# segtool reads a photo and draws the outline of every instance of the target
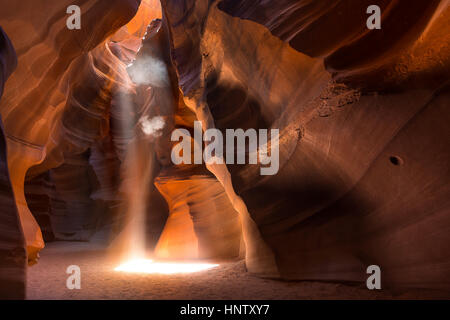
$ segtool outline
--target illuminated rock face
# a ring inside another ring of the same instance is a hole
[[[214,259],[239,258],[241,251],[241,228],[238,213],[234,210],[221,185],[211,174],[205,170],[201,172],[186,168],[182,169],[174,168],[170,170],[163,170],[155,180],[155,184],[170,205],[170,214],[155,250],[155,256],[160,258],[193,259],[201,258],[206,259]]]
[[[448,10],[446,1],[436,0],[411,3],[388,0],[380,0],[376,1],[366,0],[361,1],[341,0],[331,2],[324,0],[313,1],[307,0],[281,0],[275,4],[261,0],[245,0],[241,1],[221,0],[218,5],[221,10],[235,17],[253,21],[265,26],[273,35],[289,43],[291,47],[309,56],[322,58],[327,69],[337,79],[370,90],[393,89],[394,86],[411,87],[418,79],[421,87],[427,86],[431,89],[446,79],[447,73],[441,62],[448,63]],[[366,9],[372,5],[378,5],[382,13],[382,28],[378,30],[368,30],[366,26]],[[399,23],[401,18],[404,23]],[[425,83],[424,78],[430,83]]]
[[[448,277],[450,234],[448,164],[450,160],[449,103],[448,81],[450,72],[449,25],[450,10],[446,1],[351,1],[320,1],[298,0],[258,1],[161,0],[163,16],[158,1],[108,0],[69,1],[27,0],[18,2],[0,0],[0,22],[16,48],[19,65],[8,81],[0,105],[7,143],[0,150],[10,169],[2,170],[2,207],[11,209],[0,214],[0,229],[14,230],[4,244],[0,241],[0,250],[17,253],[15,284],[23,285],[26,246],[31,262],[45,243],[41,239],[86,240],[105,226],[111,228],[114,236],[121,233],[129,207],[142,208],[149,221],[147,231],[157,256],[167,258],[221,257],[230,258],[245,254],[248,272],[266,277],[308,280],[365,281],[367,266],[380,265],[385,286],[450,289]],[[280,129],[280,172],[275,176],[261,176],[259,165],[198,166],[174,167],[170,161],[170,135],[175,126],[192,130],[195,119],[203,122],[205,128]],[[65,25],[65,7],[78,2],[83,12],[81,31],[68,31]],[[377,2],[384,13],[382,30],[366,30],[366,7]],[[147,137],[141,123],[161,115],[165,124],[159,137]],[[2,49],[2,84],[12,70],[11,55]],[[132,84],[133,74],[150,65],[146,83]],[[111,246],[118,251],[123,237],[118,236]],[[26,242],[24,244],[15,209],[17,207]],[[153,19],[163,17],[162,22],[154,22],[147,31],[147,26]]]
[[[367,278],[366,269],[371,264],[381,265],[385,286],[449,288],[448,269],[450,240],[448,230],[450,220],[447,196],[449,189],[448,162],[450,157],[448,120],[448,87],[443,85],[449,80],[449,9],[446,1],[430,1],[412,4],[395,1],[377,1],[384,11],[383,30],[371,32],[365,28],[366,8],[375,1],[336,1],[331,7],[328,1],[252,1],[183,1],[162,1],[173,40],[172,56],[179,75],[179,83],[193,109],[209,110],[197,113],[213,126],[220,128],[280,128],[280,173],[272,177],[259,177],[257,168],[249,166],[229,166],[234,189],[243,199],[263,241],[274,255],[279,276],[289,279],[305,279],[363,281]],[[248,271],[272,276],[273,267],[268,260],[258,256],[258,250]],[[261,242],[250,236],[246,250]],[[400,25],[400,19],[409,23]]]
[[[63,162],[64,152],[73,153],[80,153],[101,136],[105,120],[105,109],[108,105],[108,96],[103,95],[109,82],[94,72],[95,55],[101,50],[101,45],[97,52],[90,52],[135,15],[140,2],[133,0],[101,1],[89,1],[60,1],[53,3],[42,1],[0,2],[2,9],[0,16],[3,28],[9,35],[18,55],[18,67],[8,82],[1,104],[1,114],[4,119],[8,148],[8,163],[15,196],[27,244],[27,249],[30,260],[35,260],[37,253],[44,245],[40,229],[28,208],[24,194],[24,181],[28,170],[32,167],[40,164],[48,168],[56,167]],[[79,4],[83,13],[82,30],[69,30],[66,26],[66,8],[72,4]],[[82,81],[91,85],[83,88],[79,88]]]
[[[3,96],[0,103],[1,115],[6,124],[1,138],[2,172],[2,211],[0,225],[2,236],[0,259],[0,269],[1,295],[12,298],[24,297],[25,268],[27,257],[30,264],[35,263],[38,251],[44,246],[41,231],[27,205],[24,193],[24,181],[28,170],[32,167],[44,162],[43,166],[33,173],[37,175],[64,162],[64,152],[71,154],[81,153],[91,141],[99,139],[96,133],[101,132],[101,126],[97,120],[100,113],[94,111],[103,108],[96,103],[94,96],[101,95],[100,86],[94,87],[94,95],[84,92],[84,109],[96,109],[87,116],[81,112],[65,126],[60,117],[70,118],[71,99],[66,99],[68,78],[72,83],[71,93],[76,90],[77,79],[71,75],[71,65],[81,64],[92,56],[90,51],[134,16],[141,1],[128,0],[118,1],[27,1],[13,2],[0,0],[0,20],[2,28],[10,35],[10,44],[2,34],[1,57],[1,85]],[[69,31],[66,26],[66,8],[72,4],[79,4],[83,12],[83,29],[79,31]],[[3,91],[6,79],[15,67],[15,57],[13,45],[17,53],[17,68],[10,78]],[[74,133],[85,145],[75,144],[69,133]],[[74,124],[74,120],[79,124],[83,123],[84,127],[73,128],[70,123]],[[75,70],[78,75],[89,68]],[[36,191],[40,197],[44,193],[42,189]],[[77,135],[81,130],[83,135]],[[73,208],[73,202],[68,205]]]

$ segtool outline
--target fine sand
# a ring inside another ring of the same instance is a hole
[[[113,270],[118,265],[104,251],[94,245],[87,243],[56,242],[50,244],[43,250],[38,264],[28,268],[27,295],[28,299],[182,299],[336,299],[393,299],[449,298],[448,293],[419,290],[413,290],[395,293],[385,290],[378,290],[370,291],[362,285],[305,281],[291,282],[263,279],[247,274],[243,261],[222,263],[217,268],[196,273],[171,275],[122,273]],[[69,265],[78,265],[81,270],[81,290],[69,290],[66,285],[66,281],[69,276],[65,271]]]

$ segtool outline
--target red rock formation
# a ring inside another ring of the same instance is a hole
[[[444,123],[449,114],[442,107],[449,102],[445,82],[449,80],[448,1],[406,3],[395,1],[378,1],[384,10],[382,31],[368,31],[365,26],[365,2],[336,1],[332,7],[325,1],[280,1],[275,4],[264,1],[226,1],[216,2],[162,1],[172,39],[172,55],[182,90],[200,119],[204,119],[208,127],[228,128],[239,127],[280,128],[280,172],[274,177],[260,177],[256,167],[230,167],[234,189],[242,198],[265,243],[274,255],[280,277],[291,279],[365,281],[367,265],[376,264],[382,267],[385,285],[403,287],[411,286],[448,289],[449,236],[448,189],[449,132]],[[273,275],[273,266],[258,255],[261,251],[256,249],[248,271]],[[247,251],[256,244],[252,240],[247,241]],[[278,40],[289,41],[290,46]],[[227,173],[221,168],[219,174]]]
[[[201,258],[206,259],[227,259],[239,257],[241,248],[241,229],[238,214],[233,208],[220,183],[209,173],[204,169],[188,167],[174,168],[163,170],[156,179],[155,184],[169,204],[170,214],[155,251],[155,256],[162,258],[191,259]]]
[[[25,247],[25,242],[19,218],[12,187],[7,161],[8,156],[6,138],[4,132],[3,123],[0,116],[0,199],[2,208],[0,214],[0,299],[20,299],[25,297],[26,262],[27,258]],[[3,89],[6,81],[16,67],[17,62],[15,51],[9,39],[1,27],[0,29],[0,100],[3,93]]]
[[[49,178],[49,171],[36,177],[30,178],[26,177],[24,190],[27,204],[38,224],[41,230],[43,238],[46,243],[55,240],[52,222],[52,206],[49,194],[49,191],[53,186]]]
[[[389,0],[365,1],[340,0],[331,2],[324,0],[315,1],[305,0],[278,0],[276,4],[260,0],[246,0],[242,1],[222,0],[217,7],[233,16],[254,21],[267,27],[272,34],[287,42],[295,49],[310,56],[323,58],[327,69],[335,79],[356,85],[368,89],[391,89],[402,84],[406,86],[421,78],[427,78],[430,87],[435,86],[446,79],[449,70],[442,66],[448,66],[449,52],[448,43],[449,39],[448,28],[448,2],[439,0],[407,2]],[[382,29],[369,30],[366,26],[366,9],[371,5],[378,5],[382,12]]]
[[[383,286],[450,289],[449,187],[450,136],[448,120],[450,65],[449,1],[365,1],[285,0],[275,1],[249,0],[162,0],[162,19],[146,26],[161,15],[158,1],[141,1],[123,0],[71,1],[83,10],[82,31],[70,31],[65,28],[65,9],[70,1],[28,0],[12,3],[1,0],[0,22],[16,47],[19,65],[8,82],[0,105],[8,147],[8,170],[2,170],[5,214],[0,215],[0,226],[13,225],[5,246],[0,241],[0,250],[23,247],[9,185],[11,181],[31,261],[43,246],[41,231],[29,209],[40,219],[45,216],[45,199],[36,195],[49,195],[49,227],[58,239],[88,240],[90,235],[108,224],[118,236],[112,247],[116,250],[123,239],[130,239],[128,212],[148,217],[154,243],[169,215],[155,252],[162,257],[234,257],[242,254],[241,235],[243,240],[247,270],[260,276],[307,280],[365,281],[367,265],[378,264],[382,269]],[[175,167],[170,160],[170,134],[174,128],[192,129],[194,120],[200,120],[204,128],[280,129],[280,170],[275,176],[260,176],[259,165],[198,165]],[[378,4],[382,10],[382,30],[366,29],[367,5]],[[143,122],[160,116],[165,126],[155,135],[145,133]],[[2,50],[2,83],[14,64]],[[23,264],[17,263],[15,284],[23,285]],[[47,176],[46,191],[42,193],[38,181],[41,175]],[[46,12],[28,10],[32,2]],[[25,199],[24,179],[29,180]]]
[[[27,206],[23,190],[25,176],[28,169],[39,164],[45,160],[52,163],[51,168],[62,162],[61,149],[85,148],[87,141],[97,138],[101,129],[101,113],[107,105],[98,103],[95,99],[102,94],[101,89],[106,79],[92,75],[97,86],[81,88],[77,85],[85,74],[74,68],[90,69],[94,71],[94,59],[90,51],[127,22],[135,15],[140,1],[132,0],[100,1],[60,1],[56,4],[43,1],[30,1],[15,2],[2,1],[0,16],[3,28],[9,33],[18,55],[18,68],[11,78],[1,103],[1,113],[4,119],[9,152],[8,163],[15,195],[27,243],[27,248],[30,259],[35,259],[37,253],[44,245],[40,229]],[[71,4],[79,5],[83,13],[82,30],[69,30],[66,26],[66,8]],[[61,146],[60,140],[65,138],[69,142]],[[65,89],[64,85],[68,80],[73,84]],[[68,88],[69,97],[66,101],[65,93]],[[81,126],[73,127],[73,120]],[[57,144],[59,149],[55,150]]]

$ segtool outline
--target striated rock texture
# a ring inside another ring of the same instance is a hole
[[[106,119],[105,114],[109,99],[107,92],[112,88],[111,81],[103,75],[104,65],[96,65],[95,52],[91,52],[109,36],[130,20],[135,14],[141,1],[135,0],[122,0],[54,1],[34,0],[15,2],[1,0],[0,23],[8,33],[16,49],[18,58],[18,66],[7,85],[1,104],[1,114],[4,120],[9,153],[8,164],[15,196],[26,240],[29,259],[35,260],[38,252],[44,245],[40,229],[28,208],[24,193],[24,182],[27,172],[31,167],[41,164],[45,169],[57,167],[64,161],[64,153],[83,153],[92,142],[101,137]],[[82,12],[82,30],[69,30],[66,26],[66,10],[69,5],[79,5]],[[95,50],[102,51],[104,47],[100,46]],[[90,85],[79,87],[82,83]]]
[[[35,177],[26,179],[24,189],[27,204],[41,230],[44,242],[54,241],[55,237],[52,224],[52,207],[49,192],[52,188],[52,184],[49,176],[49,172],[47,172]]]
[[[19,218],[10,178],[7,162],[8,153],[2,120],[0,116],[0,199],[1,203],[0,220],[0,299],[21,299],[25,297],[26,262],[27,258],[25,247],[25,241]],[[3,93],[3,89],[6,81],[16,67],[17,61],[15,51],[8,37],[0,27],[0,100]]]
[[[269,276],[274,275],[274,266],[267,256],[267,250],[273,254],[277,274],[286,279],[353,281],[366,281],[366,267],[373,264],[381,266],[384,285],[394,287],[425,287],[449,290],[450,258],[449,171],[450,149],[448,117],[449,49],[449,1],[407,2],[393,1],[335,1],[332,6],[328,1],[289,0],[273,2],[261,1],[166,1],[161,2],[172,39],[172,56],[186,101],[209,128],[280,128],[280,171],[276,176],[260,177],[257,166],[229,166],[233,189],[244,201],[254,226],[247,228],[246,250],[259,247],[246,257],[249,271]],[[367,4],[379,4],[383,11],[382,30],[368,30],[365,25]],[[228,175],[224,167],[215,171],[216,176]],[[229,188],[229,178],[224,178],[224,185]],[[239,199],[230,191],[230,199]]]
[[[383,287],[402,288],[412,287],[450,290],[450,171],[449,93],[450,70],[450,15],[449,0],[414,1],[290,0],[271,1],[255,0],[79,0],[26,0],[18,2],[0,0],[0,22],[17,50],[18,67],[7,82],[0,105],[6,142],[0,149],[3,159],[0,229],[10,230],[0,248],[18,256],[12,265],[0,264],[0,277],[10,272],[21,296],[25,269],[25,247],[31,265],[47,240],[93,240],[104,231],[113,251],[128,250],[144,239],[158,258],[236,258],[244,255],[248,272],[264,277],[305,280],[366,281],[368,265],[381,266]],[[273,176],[260,176],[260,165],[173,165],[170,159],[172,130],[179,127],[193,133],[195,119],[202,122],[203,129],[280,129],[280,139],[267,142],[279,146],[279,171]],[[2,35],[1,66],[1,87],[15,65],[10,43]],[[66,29],[66,7],[74,3],[82,8],[82,30]],[[367,30],[367,5],[378,4],[382,11],[382,30]]]
[[[147,234],[157,232],[156,242],[150,248],[154,247],[153,255],[157,258],[168,259],[189,259],[206,258],[227,259],[239,257],[241,248],[241,231],[239,218],[230,203],[222,186],[202,165],[183,166],[175,167],[170,161],[173,144],[170,140],[174,127],[182,127],[192,130],[196,117],[185,105],[180,96],[177,79],[170,57],[170,41],[166,27],[162,25],[161,20],[154,20],[148,28],[146,38],[128,71],[130,78],[136,83],[136,96],[121,95],[112,105],[112,117],[113,139],[123,157],[122,170],[122,189],[126,200],[124,204],[127,217],[126,227],[113,245],[129,256],[131,247],[131,256],[137,255],[145,249],[137,247],[136,243],[142,243],[139,234],[142,230],[142,212],[147,212]],[[167,203],[166,214],[161,206],[155,206],[158,196],[162,195]],[[113,128],[127,128],[128,134],[121,134]],[[150,200],[143,203],[142,199],[149,198],[142,193],[151,192]],[[122,57],[123,47],[117,46],[116,50]],[[154,180],[157,190],[149,188]],[[130,110],[135,110],[132,116],[126,112]],[[160,124],[158,128],[154,121]]]
[[[221,185],[210,173],[205,170],[184,167],[163,170],[155,180],[156,186],[169,204],[170,215],[155,250],[155,256],[161,258],[194,259],[200,258],[207,259],[222,259],[239,258],[241,251],[241,228],[238,213],[234,210]]]
[[[280,0],[275,4],[261,0],[244,0],[240,1],[222,0],[217,7],[232,16],[254,21],[266,27],[273,35],[286,42],[293,48],[312,57],[322,57],[327,70],[338,80],[353,84],[366,89],[393,89],[397,86],[407,88],[416,85],[422,88],[426,86],[433,88],[447,79],[449,58],[448,1],[437,0],[408,2],[391,0],[370,1],[339,0],[331,2],[324,0],[313,1],[307,0]],[[372,5],[378,5],[382,13],[382,29],[368,30],[365,22],[369,16],[365,10]]]

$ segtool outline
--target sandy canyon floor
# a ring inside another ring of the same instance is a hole
[[[370,291],[362,285],[305,281],[288,282],[257,278],[247,273],[243,261],[222,263],[216,268],[196,273],[167,275],[157,274],[138,274],[118,272],[113,270],[117,265],[106,252],[88,243],[55,242],[50,244],[42,251],[39,263],[28,269],[27,294],[27,299],[171,299],[175,300],[208,299],[237,299],[242,300],[265,299],[406,299],[449,298],[449,293],[419,290],[412,290],[404,292],[393,292],[386,290]],[[69,290],[66,285],[66,281],[69,276],[65,271],[69,265],[79,265],[81,272],[81,290]]]

